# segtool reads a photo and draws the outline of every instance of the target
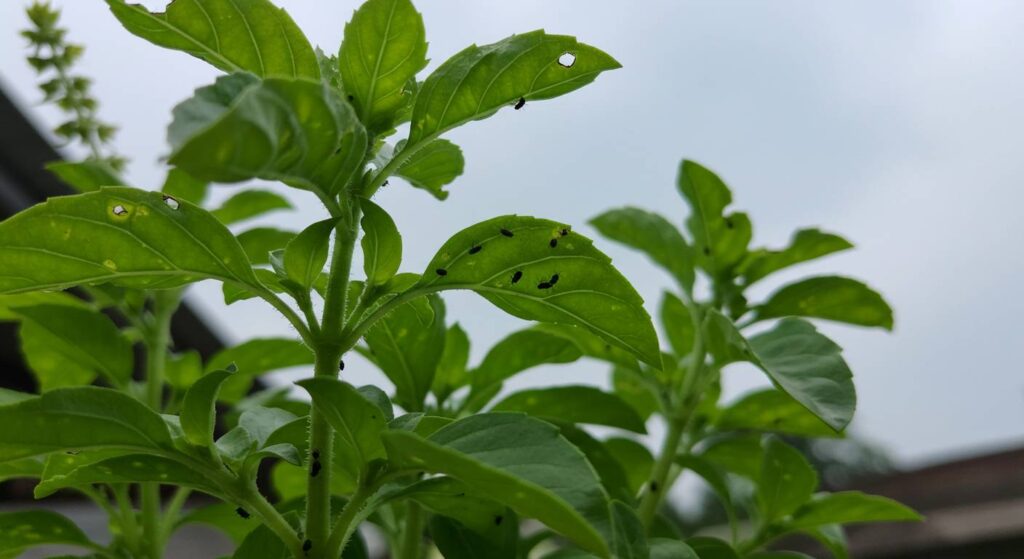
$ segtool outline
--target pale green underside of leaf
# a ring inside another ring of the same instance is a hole
[[[77,450],[102,447],[144,451],[161,451],[173,448],[168,428],[162,418],[137,400],[114,390],[94,387],[78,387],[53,390],[42,395],[12,404],[0,406],[0,461],[13,460],[63,450]]]
[[[291,204],[283,197],[273,192],[262,190],[244,190],[234,195],[223,203],[219,208],[210,211],[216,218],[226,225],[230,225],[277,210],[292,208]]]
[[[229,231],[207,212],[184,201],[164,200],[160,194],[116,186],[81,195],[56,197],[22,212],[0,223],[0,293],[67,288],[74,285],[108,283],[147,289],[172,287],[207,278],[248,285],[259,285],[244,252]]]
[[[422,18],[409,0],[371,0],[362,4],[345,27],[344,38],[338,56],[339,69],[346,93],[352,96],[352,102],[366,127],[374,132],[389,130],[395,123],[397,114],[410,100],[404,93],[406,85],[427,63],[426,56],[427,46]]]
[[[780,250],[759,249],[751,252],[742,264],[738,270],[743,277],[745,285],[750,285],[775,272],[801,263],[835,253],[853,248],[852,244],[840,236],[815,229],[803,229],[795,232],[788,246]]]
[[[632,407],[617,396],[589,386],[579,385],[526,390],[511,394],[493,406],[492,411],[522,412],[532,416],[570,422],[615,427],[639,433],[646,433],[644,421]]]
[[[385,210],[368,200],[364,200],[360,202],[363,212],[363,216],[361,220],[361,227],[364,233],[361,243],[364,263],[364,270],[368,283],[372,285],[379,285],[386,282],[397,273],[402,259],[402,238],[393,220]]]
[[[104,186],[114,186],[122,184],[121,180],[109,166],[99,161],[86,160],[77,162],[63,161],[56,161],[46,164],[46,169],[54,174],[67,184],[79,192],[89,192],[97,190]]]
[[[527,101],[549,99],[577,89],[593,81],[602,72],[618,68],[620,64],[607,54],[593,47],[578,42],[573,37],[547,34],[540,30],[512,36],[490,45],[468,47],[445,62],[426,79],[419,93],[413,110],[409,144],[413,146],[469,121],[488,117],[502,107],[514,105],[521,97]],[[566,53],[576,56],[569,68],[561,65],[558,60]]]
[[[715,421],[720,430],[750,430],[781,433],[792,435],[811,437],[835,437],[840,435],[805,407],[783,391],[770,388],[748,394],[725,408]]]
[[[232,378],[226,381],[220,390],[219,397],[222,401],[235,402],[242,398],[248,390],[253,379],[259,375],[276,370],[313,364],[314,360],[312,351],[300,341],[286,338],[257,338],[223,350],[212,357],[206,367],[207,372],[224,369],[233,364],[237,369]]]
[[[609,258],[593,247],[590,240],[553,221],[521,216],[501,216],[472,226],[458,233],[442,246],[413,290],[436,291],[452,289],[473,290],[510,314],[528,320],[577,325],[588,329],[610,343],[631,352],[660,370],[661,360],[657,338],[641,298],[623,276],[612,266]]]
[[[419,411],[430,388],[443,350],[445,333],[443,300],[435,294],[425,298],[418,298],[397,308],[375,324],[366,334],[364,339],[374,354],[375,363],[396,386],[396,401],[408,411]]]
[[[773,437],[769,437],[764,444],[764,455],[762,460],[760,477],[757,489],[757,500],[765,522],[771,523],[792,513],[810,499],[818,484],[818,475],[801,452]]]
[[[716,312],[709,312],[705,325],[709,347],[720,365],[738,361],[749,361],[765,371],[775,384],[838,432],[845,428],[852,418],[856,407],[856,395],[851,372],[841,354],[841,348],[819,332],[809,322],[796,318],[782,319],[772,330],[753,336],[747,342],[728,318]]]
[[[687,291],[692,289],[695,277],[691,249],[677,228],[666,219],[659,214],[632,207],[626,207],[608,211],[590,220],[591,224],[604,236],[643,252],[656,263],[670,273]]]
[[[756,319],[761,320],[787,316],[800,316],[830,320],[868,327],[879,327],[889,330],[893,328],[893,313],[891,308],[882,296],[863,283],[850,278],[835,276],[823,276],[805,279],[785,286],[769,296],[767,301],[755,308]]]
[[[221,77],[212,85],[197,89],[194,96],[173,108],[174,119],[168,129],[168,137],[172,150],[169,161],[198,178],[215,182],[231,183],[256,178],[281,181],[298,188],[336,195],[361,170],[359,166],[366,148],[366,132],[350,106],[325,84],[318,81],[279,79],[260,80],[249,74],[233,74]]]
[[[875,522],[920,521],[922,516],[908,507],[886,497],[865,494],[858,491],[844,491],[817,496],[795,513],[787,526],[793,529],[815,528],[824,525]]]
[[[434,139],[415,151],[398,169],[396,174],[405,179],[413,186],[430,192],[434,197],[440,200],[446,199],[449,193],[443,188],[462,174],[464,170],[465,163],[461,148],[445,139]],[[401,141],[397,149],[401,150],[404,145]]]
[[[266,0],[173,0],[163,13],[152,13],[139,4],[127,4],[122,0],[107,0],[110,9],[128,31],[159,46],[186,52],[201,59],[226,72],[247,71],[262,77],[280,76],[285,77],[319,79],[319,67],[314,51],[302,32],[286,12]]]
[[[557,427],[519,414],[499,413],[472,416],[452,423],[425,439],[405,431],[391,431],[384,434],[384,443],[390,458],[417,468],[450,475],[494,499],[508,505],[521,515],[537,519],[581,546],[604,556],[608,556],[607,536],[611,529],[607,497],[594,470],[579,451],[558,434]]]

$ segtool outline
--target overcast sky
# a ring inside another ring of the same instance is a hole
[[[862,278],[886,295],[897,311],[893,334],[825,324],[822,329],[842,345],[855,374],[860,400],[854,431],[885,446],[906,466],[1024,444],[1024,380],[1016,353],[1024,344],[1019,324],[1024,306],[1019,290],[1024,264],[1019,242],[1024,236],[1021,141],[1024,119],[1023,42],[1024,4],[1017,2],[802,2],[558,1],[418,2],[426,23],[432,68],[468,44],[493,42],[513,33],[537,29],[573,35],[614,55],[624,66],[576,93],[468,125],[448,135],[465,150],[466,170],[444,204],[395,180],[378,198],[405,232],[406,271],[420,271],[443,241],[466,225],[500,214],[516,213],[561,219],[592,235],[585,222],[605,209],[629,204],[656,210],[681,223],[686,211],[673,186],[678,161],[685,156],[715,169],[732,188],[736,207],[752,214],[756,245],[780,246],[797,227],[818,226],[844,234],[858,249],[791,272],[757,290],[763,296],[782,282],[810,273],[840,273]],[[122,126],[115,147],[132,159],[128,176],[136,187],[158,188],[166,171],[156,160],[168,152],[164,136],[172,106],[215,78],[216,71],[197,59],[153,46],[125,32],[100,1],[60,1],[73,40],[87,46],[81,69],[95,80],[103,118]],[[0,2],[1,83],[43,127],[54,125],[58,115],[38,106],[34,75],[23,60],[21,1]],[[218,285],[193,288],[191,299],[230,340],[290,334],[283,319],[256,302],[223,306]],[[449,315],[471,331],[477,361],[494,341],[522,325],[471,294],[448,295]],[[355,2],[280,1],[316,45],[334,52]],[[654,313],[668,278],[635,254],[604,241],[598,242],[637,287]],[[606,382],[605,366],[585,361],[568,367],[539,369],[516,380],[515,387],[555,382]],[[279,186],[299,208],[258,222],[294,229],[323,215],[311,196]],[[754,371],[738,368],[725,378],[729,398],[764,381]],[[345,372],[354,383],[380,380],[368,365],[354,362]],[[227,186],[218,188],[218,198],[233,192]]]

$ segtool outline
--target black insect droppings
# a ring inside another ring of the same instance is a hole
[[[476,245],[471,248],[470,248],[468,252],[470,255],[477,254],[483,248],[479,245]]]
[[[503,516],[497,514],[494,518],[494,523],[497,527],[499,524],[500,526],[503,521]]]
[[[520,97],[519,99],[514,106],[514,110],[519,110],[524,106],[526,101],[524,97]]]
[[[544,289],[548,289],[552,287],[552,284],[548,282],[542,282],[537,285],[537,288],[542,290]]]
[[[569,230],[567,228],[563,228],[560,232],[560,235],[563,236],[563,237],[568,235],[569,234]]]
[[[552,238],[549,243],[549,245],[551,248],[555,248],[556,247],[558,242],[557,238]]]
[[[649,485],[651,492],[656,492],[659,490],[659,486],[657,482],[652,480],[653,481],[650,481]]]
[[[457,497],[464,497],[466,495],[465,492],[461,492],[454,495]]]
[[[502,228],[500,231],[501,234],[506,237],[513,237],[514,235],[512,231]]]
[[[354,96],[352,95],[348,95],[347,97],[348,101],[354,101]]]
[[[439,268],[435,270],[435,272],[438,276],[442,276],[442,277],[447,275],[447,271],[443,268]]]
[[[728,229],[732,229],[734,228],[734,224],[731,219],[726,218],[724,221],[725,221],[725,224]]]
[[[308,539],[307,538],[304,542],[302,547],[303,551],[308,553],[312,548],[312,541]]]
[[[522,277],[522,273],[521,271],[517,271],[513,274],[511,282],[514,284],[518,282],[521,278]]]
[[[549,279],[549,283],[553,286],[557,283],[559,279],[559,275],[556,273],[557,274],[553,274],[551,278]]]
[[[311,454],[314,460],[315,459],[319,459],[320,455],[319,451],[317,450],[313,450]]]
[[[250,518],[250,514],[244,509],[241,507],[236,508],[236,510],[237,515],[244,519],[246,519]]]
[[[711,249],[708,247],[706,245],[703,249],[703,252],[705,256],[710,256],[711,254]]]
[[[314,460],[311,466],[310,473],[310,477],[316,477],[319,473],[322,467],[321,463],[317,460]]]

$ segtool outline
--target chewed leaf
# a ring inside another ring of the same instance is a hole
[[[152,13],[139,4],[128,4],[121,0],[107,0],[110,9],[128,31],[159,46],[186,52],[201,59],[226,72],[247,71],[260,76],[284,76],[298,78],[320,79],[319,66],[313,50],[307,39],[287,13],[267,0],[173,0],[163,13]]]
[[[66,288],[74,285],[108,283],[149,289],[172,287],[207,278],[248,285],[259,285],[244,252],[232,234],[209,213],[189,203],[166,195],[121,187],[114,187],[80,195],[56,197],[26,210],[0,223],[0,293]]]
[[[197,89],[194,96],[174,108],[174,119],[168,129],[168,138],[173,150],[169,160],[199,179],[231,183],[256,178],[281,181],[298,188],[335,195],[361,170],[359,166],[366,148],[366,132],[350,106],[325,84],[306,80],[274,79],[260,80],[249,74],[234,74],[218,78],[215,84]]]
[[[468,47],[445,62],[428,77],[420,90],[413,110],[409,144],[414,145],[467,122],[493,115],[498,109],[522,101],[549,99],[577,89],[593,81],[602,72],[618,68],[620,64],[607,54],[570,36],[549,35],[540,30],[512,36],[493,44]],[[572,62],[562,56],[572,55]]]
[[[608,257],[593,247],[591,241],[557,222],[523,216],[502,216],[472,226],[458,233],[443,245],[413,289],[427,291],[466,289],[475,291],[506,312],[523,319],[582,326],[614,345],[630,351],[649,364],[660,369],[661,361],[657,338],[641,298],[629,283],[612,265]]]

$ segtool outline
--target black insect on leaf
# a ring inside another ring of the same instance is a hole
[[[513,237],[514,235],[512,231],[503,228],[500,231],[501,234],[506,237]]]
[[[555,248],[557,246],[558,242],[557,238],[552,238],[549,243],[549,245],[551,248]]]
[[[247,512],[244,508],[240,507],[236,508],[236,510],[237,515],[243,519],[247,519],[250,518],[250,513]]]
[[[512,277],[511,283],[516,284],[520,280],[522,276],[522,272],[520,271],[515,271]]]
[[[469,249],[468,253],[471,255],[476,254],[480,252],[482,248],[482,246],[478,245],[476,245]]]
[[[524,97],[520,97],[519,99],[514,106],[515,111],[516,110],[520,110],[525,105],[526,101]]]
[[[447,275],[447,271],[443,268],[436,268],[435,273],[439,276],[443,276]]]

